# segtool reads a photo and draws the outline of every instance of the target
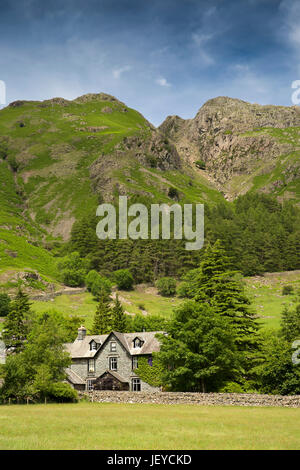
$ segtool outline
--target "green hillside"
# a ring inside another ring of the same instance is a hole
[[[103,201],[112,201],[120,194],[137,197],[144,201],[173,202],[168,191],[174,187],[181,202],[222,201],[223,197],[210,183],[190,169],[183,167],[175,147],[137,112],[109,95],[101,94],[89,94],[72,101],[56,98],[42,102],[16,101],[0,111],[0,268],[33,269],[53,278],[57,275],[51,251],[57,238],[63,241],[68,240],[73,223],[88,213],[94,213],[98,204]]]

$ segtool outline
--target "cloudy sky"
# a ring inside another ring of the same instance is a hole
[[[184,118],[192,118],[206,100],[216,96],[225,95],[263,104],[292,105],[292,82],[300,79],[300,0],[294,0],[66,0],[46,2],[42,0],[0,0],[0,79],[6,83],[7,103],[17,99],[40,100],[58,96],[70,99],[91,92],[105,92],[113,95],[131,107],[137,109],[155,125],[159,125],[167,115],[176,114]]]

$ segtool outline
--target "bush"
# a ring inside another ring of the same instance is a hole
[[[176,280],[170,277],[162,277],[164,278],[160,278],[156,283],[156,286],[160,295],[165,296],[171,296],[176,294]]]
[[[87,264],[86,260],[82,259],[78,252],[74,252],[69,255],[59,260],[57,265],[59,270],[61,271],[62,281],[65,285],[72,287],[79,287],[84,285],[87,269]]]
[[[168,196],[172,199],[177,199],[177,200],[179,199],[179,195],[177,189],[173,187],[170,187],[168,192]]]
[[[9,312],[10,302],[11,302],[10,298],[7,294],[3,293],[0,293],[0,317],[6,317]]]
[[[293,294],[294,291],[293,286],[289,285],[285,285],[284,287],[283,285],[282,294],[283,295],[288,295]]]
[[[50,398],[60,401],[69,402],[78,401],[78,396],[76,390],[71,387],[68,383],[61,382],[57,382],[52,385],[50,391]]]
[[[134,281],[133,277],[131,273],[128,269],[121,269],[119,270],[118,270],[113,273],[113,277],[117,285],[118,289],[123,290],[131,290],[133,287]]]
[[[95,270],[90,270],[87,275],[85,279],[85,284],[88,290],[91,291],[93,283],[98,280],[100,276],[98,272]]]
[[[235,382],[229,382],[218,392],[223,393],[245,393],[241,385]]]
[[[98,300],[103,294],[109,296],[111,293],[111,282],[107,279],[100,276],[98,277],[100,278],[95,279],[91,287],[91,292],[94,297]]]
[[[177,295],[181,298],[185,298],[189,297],[189,286],[188,282],[182,282],[178,287],[176,291]]]

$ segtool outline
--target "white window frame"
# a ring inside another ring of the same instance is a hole
[[[131,385],[132,391],[141,391],[141,380],[138,378],[133,378],[131,382]]]
[[[132,370],[137,369],[138,367],[138,356],[132,356]]]
[[[86,390],[88,391],[92,391],[93,389],[93,385],[94,381],[92,380],[87,380],[86,386]]]
[[[117,343],[115,341],[111,341],[113,342],[110,342],[110,352],[116,352],[117,350]]]
[[[118,361],[117,357],[109,357],[109,370],[116,371],[118,370]],[[115,366],[115,368],[112,367],[113,363]]]
[[[95,373],[95,360],[94,358],[90,358],[89,360],[88,358],[88,373]]]

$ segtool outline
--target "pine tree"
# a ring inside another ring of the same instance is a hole
[[[244,291],[244,287],[239,278],[239,272],[231,269],[231,260],[226,254],[221,242],[218,239],[213,246],[208,245],[199,268],[191,271],[192,275],[188,282],[188,291],[190,295],[197,303],[207,305],[212,308],[226,320],[228,328],[232,328],[232,332],[234,336],[234,343],[238,350],[243,368],[243,372],[240,378],[241,381],[252,379],[255,367],[260,360],[259,353],[260,342],[258,334],[258,324],[251,309],[250,302]]]
[[[92,329],[91,334],[96,335],[108,334],[112,331],[113,327],[112,311],[109,304],[110,300],[109,296],[103,292],[99,300],[98,305],[94,317],[94,321]]]
[[[113,327],[112,329],[118,332],[125,332],[127,324],[126,319],[126,315],[117,295],[116,296],[116,297],[112,311]]]
[[[30,311],[30,305],[29,299],[27,294],[23,293],[20,288],[15,299],[15,300],[10,303],[9,313],[5,319],[4,326],[2,334],[2,338],[5,343],[7,350],[14,353],[19,353],[23,349],[27,334],[28,330],[28,323]]]

